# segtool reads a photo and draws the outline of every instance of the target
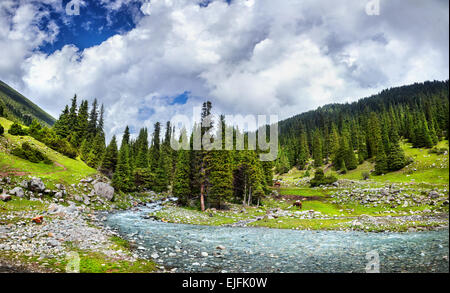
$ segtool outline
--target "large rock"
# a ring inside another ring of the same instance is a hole
[[[23,180],[19,185],[23,188],[27,189],[28,187],[29,182],[27,180]]]
[[[11,195],[7,194],[0,194],[0,200],[5,201],[5,202],[9,200],[11,200]]]
[[[114,195],[114,188],[108,184],[106,183],[100,182],[96,182],[94,185],[94,190],[96,195],[100,196],[110,201],[113,199]]]
[[[29,189],[33,191],[43,192],[45,190],[45,186],[41,179],[39,178],[33,177],[29,183]]]
[[[9,194],[14,195],[18,197],[23,198],[25,194],[24,195],[24,190],[20,187],[16,187],[9,191]]]
[[[438,192],[434,191],[430,191],[428,194],[429,197],[433,199],[435,199],[440,197],[440,194]]]

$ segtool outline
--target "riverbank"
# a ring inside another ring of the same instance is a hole
[[[136,249],[132,244],[122,238],[109,228],[101,225],[94,211],[88,207],[71,203],[66,206],[54,203],[50,203],[40,200],[30,200],[18,198],[14,198],[6,203],[2,203],[0,217],[0,271],[11,272],[66,272],[66,267],[69,261],[79,258],[79,272],[83,273],[104,272],[153,272],[158,271],[157,265],[150,260],[142,258],[137,254]],[[31,220],[39,214],[43,217],[41,223],[36,223]]]
[[[404,184],[387,184],[374,187],[367,182],[351,182],[344,180],[336,187],[311,188],[303,187],[288,187],[274,189],[271,195],[263,199],[260,206],[246,206],[228,203],[226,210],[207,209],[204,213],[195,208],[181,207],[172,202],[165,203],[164,208],[148,215],[155,219],[170,223],[217,226],[252,227],[260,227],[301,230],[327,230],[377,232],[408,232],[423,231],[448,228],[449,224],[448,192],[447,186],[428,186]],[[301,209],[293,204],[298,201],[302,202]]]

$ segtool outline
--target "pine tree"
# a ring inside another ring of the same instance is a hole
[[[101,169],[102,172],[110,177],[111,177],[115,170],[117,164],[118,158],[118,148],[116,138],[116,136],[113,136],[110,143],[106,149],[104,158],[102,162]]]
[[[99,133],[98,132],[92,141],[92,147],[89,152],[86,159],[86,164],[91,167],[93,168],[97,168],[100,164],[102,162],[105,151],[105,142],[104,135]]]
[[[148,154],[149,156],[148,137],[147,129],[143,127],[140,131],[138,138],[136,142],[137,153],[136,164],[136,168],[148,168],[149,166],[149,161]]]
[[[122,144],[119,154],[115,172],[113,176],[112,182],[114,187],[115,188],[122,191],[130,191],[132,188],[131,176],[131,172],[128,159],[129,159],[129,148],[128,144]]]
[[[315,167],[319,167],[322,166],[323,162],[322,153],[322,145],[320,132],[317,129],[314,133],[313,144],[313,148],[312,152],[313,152],[314,165]]]
[[[173,195],[179,199],[180,204],[186,206],[189,202],[191,196],[190,167],[190,155],[188,150],[179,149],[178,153],[178,157],[176,165],[173,186]],[[182,131],[187,132],[184,128]]]
[[[393,126],[391,129],[390,139],[391,137],[390,151],[388,157],[388,167],[390,171],[396,171],[402,169],[406,164],[406,159],[404,153],[404,152],[401,148],[399,142],[399,138],[397,132]]]
[[[387,159],[384,150],[384,146],[382,141],[381,138],[378,141],[377,153],[376,157],[375,166],[375,173],[378,175],[384,174],[387,172],[388,168]]]
[[[231,151],[225,149],[225,118],[221,114],[219,122],[221,126],[220,130],[222,134],[215,136],[221,138],[222,150],[216,150],[210,151],[211,157],[209,168],[209,181],[211,185],[209,192],[209,202],[214,206],[220,209],[222,207],[222,203],[231,199],[233,194],[233,190],[232,186],[233,182]]]
[[[88,134],[90,137],[94,137],[97,133],[98,129],[97,126],[98,114],[97,103],[97,99],[94,99],[94,100],[91,111],[89,116],[88,127]]]
[[[69,122],[69,115],[70,111],[68,106],[66,105],[58,120],[56,121],[54,126],[53,128],[57,135],[62,138],[66,138],[69,134],[70,129],[69,127],[70,123]]]

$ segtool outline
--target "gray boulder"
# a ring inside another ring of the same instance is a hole
[[[33,177],[29,183],[29,189],[34,191],[43,192],[45,190],[45,186],[43,182],[40,178]]]
[[[27,189],[28,187],[29,182],[27,180],[23,180],[19,185],[23,188]]]
[[[63,196],[63,192],[56,192],[54,196],[56,198],[62,198]]]
[[[11,195],[7,194],[0,194],[0,200],[5,201],[5,202],[9,200],[11,200]]]
[[[441,196],[440,195],[438,192],[434,191],[430,191],[428,194],[429,197],[433,199],[435,199]]]
[[[95,194],[104,198],[110,201],[113,199],[114,195],[114,188],[108,184],[106,183],[100,182],[96,182],[94,185],[94,190]]]
[[[18,197],[23,198],[25,194],[23,189],[20,187],[16,187],[9,191],[10,196],[11,195],[14,195]]]

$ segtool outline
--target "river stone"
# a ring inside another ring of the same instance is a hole
[[[9,191],[9,194],[14,195],[18,197],[23,198],[25,194],[24,193],[23,189],[20,187],[16,187]]]
[[[75,195],[74,198],[75,201],[82,202],[83,200],[83,198],[81,196],[77,195]]]
[[[114,188],[108,184],[106,183],[100,182],[98,182],[94,184],[94,188],[95,194],[104,198],[110,201],[113,199],[114,193]]]
[[[43,192],[45,190],[45,186],[41,179],[39,178],[33,177],[29,183],[29,188],[34,191]]]

